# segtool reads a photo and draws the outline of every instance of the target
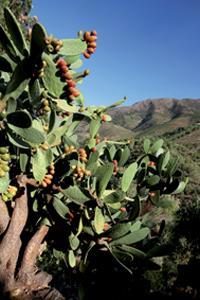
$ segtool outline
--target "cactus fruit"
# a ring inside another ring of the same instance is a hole
[[[89,55],[91,54],[86,51],[84,51],[83,54],[86,59],[89,59],[91,55]]]
[[[9,153],[8,152],[8,148],[6,147],[0,147],[0,155],[3,154]]]
[[[118,171],[118,161],[117,160],[113,160],[114,167],[113,174],[116,175],[117,175]]]
[[[45,60],[41,60],[41,57],[35,64],[32,70],[32,76],[35,80],[35,78],[40,78],[44,76],[44,71],[47,66],[47,64]]]
[[[104,113],[101,117],[102,122],[106,122],[107,120],[106,114],[105,116]]]
[[[53,162],[52,162],[49,167],[49,174],[54,175],[55,173],[55,167]]]
[[[104,223],[104,226],[103,231],[106,231],[110,229],[110,225],[108,223]]]
[[[40,108],[37,113],[37,115],[44,115],[48,114],[51,110],[50,106],[49,105],[49,100],[47,98],[43,98],[45,99],[42,99]]]
[[[8,147],[0,147],[0,178],[1,178],[5,177],[7,173],[8,173],[10,169],[9,164],[10,160],[10,156]]]
[[[17,192],[17,187],[10,185],[9,184],[7,191],[5,191],[2,195],[2,200],[5,201],[9,201],[11,200],[16,196]]]
[[[83,162],[87,162],[87,154],[85,150],[86,149],[80,148],[78,152],[79,152],[79,159]]]
[[[85,69],[87,70],[84,70],[83,75],[85,77],[89,75],[90,74],[90,70],[89,69]]]
[[[120,210],[122,212],[126,212],[127,211],[125,207],[121,207]]]
[[[41,186],[45,188],[50,185],[51,185],[53,177],[53,175],[51,174],[46,174],[41,182]]]
[[[90,32],[89,31],[85,32],[83,36],[84,41],[87,43],[87,48],[83,53],[84,57],[88,59],[89,57],[90,59],[91,54],[93,54],[95,52],[96,48],[97,32],[94,30]]]
[[[100,141],[100,138],[98,134],[95,139],[95,141],[96,145],[100,143],[101,139]]]
[[[74,146],[72,145],[70,146],[68,146],[64,148],[64,153],[67,154],[71,154],[72,152],[76,152],[76,150]]]
[[[66,80],[67,85],[70,89],[70,87],[74,87],[75,89],[76,85],[75,81],[71,80]]]
[[[154,192],[149,192],[149,196],[151,197],[155,197],[156,195],[156,193]]]
[[[65,88],[67,100],[69,100],[69,102],[71,102],[77,97],[81,94],[80,93],[76,88],[76,83],[73,79],[72,73],[71,72],[67,63],[63,58],[59,58],[56,62],[56,67],[59,69],[61,80],[63,80],[66,82],[66,86]]]
[[[51,36],[50,36],[45,39],[46,47],[47,51],[51,54],[57,54],[60,50],[63,45],[63,41],[55,38]]]
[[[49,149],[49,145],[46,143],[44,143],[40,145],[40,148],[46,151],[47,150]]]
[[[83,166],[74,166],[72,167],[73,173],[74,178],[78,181],[82,181],[85,176],[88,177],[90,177],[92,174],[90,170],[85,169],[85,167]]]
[[[149,161],[148,164],[149,167],[155,167],[156,165],[156,163],[152,161]]]

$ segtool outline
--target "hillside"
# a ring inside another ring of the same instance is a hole
[[[178,128],[190,126],[191,124],[195,124],[200,123],[200,99],[185,99],[179,100],[172,98],[162,98],[160,99],[150,99],[140,102],[134,104],[130,106],[118,107],[109,111],[109,113],[112,117],[112,123],[108,125],[110,126],[104,125],[101,131],[102,136],[113,137],[113,133],[115,133],[116,137],[123,138],[134,136],[157,135],[161,135],[168,132],[172,132]]]
[[[142,141],[145,136],[152,138],[159,137],[164,138],[167,146],[175,156],[179,157],[179,166],[183,173],[183,176],[188,176],[190,179],[185,192],[188,197],[194,196],[200,193],[199,181],[200,167],[200,99],[185,99],[181,100],[161,98],[161,99],[148,100],[125,107],[119,107],[114,109],[109,112],[112,117],[112,123],[104,125],[101,131],[102,136],[115,140],[125,139],[128,137],[133,137],[138,140]],[[133,152],[137,151],[133,145]]]

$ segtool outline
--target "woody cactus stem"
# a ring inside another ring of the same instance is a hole
[[[0,281],[3,299],[28,300],[37,299],[64,300],[63,296],[56,290],[49,287],[48,285],[52,278],[51,275],[37,269],[36,264],[36,260],[39,254],[40,255],[44,248],[42,243],[48,232],[48,227],[44,225],[39,228],[24,248],[20,237],[28,218],[28,208],[27,185],[30,181],[25,175],[18,177],[18,182],[20,190],[20,194],[16,200],[14,208],[11,217],[9,215],[8,209],[5,203],[0,196],[0,235],[1,239],[0,246]],[[21,256],[21,249],[25,249],[23,254]]]

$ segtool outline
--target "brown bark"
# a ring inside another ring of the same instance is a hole
[[[0,216],[0,235],[3,234],[7,227],[9,223],[10,219],[10,217],[8,213],[7,207],[5,203],[1,198],[1,195],[0,198],[0,213],[1,211]]]
[[[59,292],[48,285],[52,278],[51,275],[37,269],[36,264],[37,257],[41,254],[42,244],[43,241],[48,232],[48,227],[44,225],[39,228],[30,240],[26,246],[22,258],[19,255],[23,241],[21,241],[21,234],[27,221],[28,215],[28,211],[27,184],[31,182],[24,176],[19,176],[18,182],[21,189],[21,193],[15,201],[15,205],[11,216],[10,218],[6,204],[0,198],[0,237],[3,236],[0,243],[0,280],[1,288],[6,299],[25,300],[43,300],[65,300]]]

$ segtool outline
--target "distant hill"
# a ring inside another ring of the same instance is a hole
[[[109,113],[112,117],[112,122],[102,126],[101,135],[112,140],[119,140],[133,137],[141,141],[146,136],[151,138],[160,137],[165,139],[165,143],[173,155],[179,157],[179,165],[184,175],[189,177],[190,179],[183,197],[196,197],[196,195],[200,195],[199,178],[200,170],[200,99],[184,99],[180,100],[176,99],[163,98],[161,99],[149,99],[129,106],[116,108],[109,111]],[[136,151],[135,146],[133,146],[133,153]]]
[[[200,123],[200,99],[184,99],[180,100],[172,98],[162,98],[158,99],[149,99],[134,104],[130,106],[126,106],[118,107],[109,111],[109,113],[112,117],[112,122],[103,126],[101,130],[101,135],[109,138],[116,139],[120,139],[129,137],[134,136],[142,136],[151,135],[156,136],[164,134],[168,132],[172,132],[178,128],[186,127],[195,124]]]

